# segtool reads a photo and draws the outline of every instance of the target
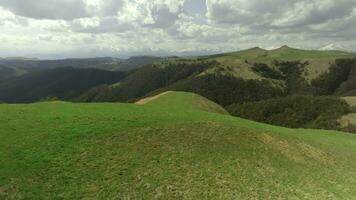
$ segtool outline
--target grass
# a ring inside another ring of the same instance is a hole
[[[340,132],[317,130],[289,129],[258,123],[226,115],[221,107],[195,94],[179,92],[170,92],[143,105],[127,104],[77,104],[62,102],[53,102],[17,105],[0,104],[0,199],[356,199],[356,136]]]

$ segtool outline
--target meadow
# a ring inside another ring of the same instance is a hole
[[[196,94],[181,92],[169,92],[158,97],[147,100],[140,104],[46,102],[30,104],[0,104],[0,199],[356,199],[356,135],[333,131],[282,128],[246,120],[228,115],[225,110],[216,104]]]

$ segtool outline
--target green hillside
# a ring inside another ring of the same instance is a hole
[[[79,104],[56,102],[10,105],[0,104],[0,199],[324,199],[356,199],[356,135],[331,131],[296,129],[288,129],[254,122],[217,113],[225,113],[221,107],[195,94],[179,92],[169,92],[163,95],[152,98],[140,105],[115,103]]]
[[[236,52],[229,53],[216,55],[211,57],[217,58],[226,57],[233,57],[248,60],[252,59],[255,60],[257,59],[262,60],[269,60],[274,59],[289,60],[308,59],[337,58],[347,58],[355,56],[351,53],[340,51],[332,51],[310,50],[306,50],[288,47],[289,46],[283,46],[276,49],[271,50],[267,50],[257,47],[249,49]]]
[[[246,79],[260,79],[261,77],[252,72],[251,69],[254,63],[264,63],[272,66],[274,60],[285,61],[293,61],[297,60],[302,61],[309,61],[306,70],[307,74],[306,77],[308,80],[312,80],[328,70],[330,65],[334,63],[336,59],[340,59],[351,58],[356,57],[356,54],[340,51],[330,51],[308,50],[298,49],[285,46],[280,47],[280,48],[272,50],[267,50],[257,47],[245,50],[234,52],[209,56],[198,57],[197,60],[213,60],[219,62],[222,66],[225,71],[225,74],[229,74]],[[169,60],[165,62],[173,62],[190,61],[193,59],[175,59],[171,61]],[[207,73],[214,73],[214,70],[211,70]]]

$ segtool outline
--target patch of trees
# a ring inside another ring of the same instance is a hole
[[[273,79],[282,80],[284,79],[284,76],[278,71],[268,66],[267,64],[263,63],[256,63],[252,66],[252,70],[257,73],[264,77]],[[247,62],[246,60],[245,62]]]
[[[312,81],[312,85],[314,90],[314,94],[319,95],[332,95],[338,92],[339,94],[346,93],[351,90],[356,90],[356,59],[339,59],[330,67],[329,71],[323,74],[316,79]],[[345,85],[341,85],[346,81],[347,81]],[[340,91],[337,91],[340,86],[341,86]]]
[[[289,96],[285,97],[272,99],[255,102],[248,102],[240,104],[234,104],[227,107],[227,109],[232,115],[252,120],[286,127],[297,128],[311,128],[334,129],[338,129],[339,125],[336,119],[350,112],[350,107],[346,102],[335,97],[321,96],[317,97],[313,96]]]
[[[302,75],[305,70],[305,67],[309,64],[308,62],[294,61],[274,61],[274,64],[278,69],[283,74],[286,86],[286,94],[290,95],[303,94],[310,94],[311,92],[311,88],[307,81],[306,80]]]
[[[269,81],[263,80],[246,80],[238,78],[232,76],[215,74],[210,74],[208,75],[200,76],[177,83],[165,89],[166,90],[170,90],[191,92],[196,93],[205,97],[223,106],[226,106],[235,103],[239,102],[239,103],[251,101],[258,101],[263,99],[267,99],[276,97],[283,96],[283,90],[275,87]]]
[[[263,77],[278,80],[283,80],[285,83],[285,95],[298,94],[310,94],[312,90],[311,87],[303,76],[303,72],[305,71],[305,67],[309,64],[308,62],[294,61],[282,61],[275,60],[273,63],[273,67],[268,66],[267,64],[261,63],[255,63],[251,70],[259,74]]]

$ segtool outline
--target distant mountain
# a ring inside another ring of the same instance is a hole
[[[24,57],[7,57],[3,58],[0,58],[0,60],[24,60],[25,62],[25,60],[29,61],[34,60],[40,60],[38,58],[34,58]]]
[[[104,84],[112,84],[121,80],[127,74],[124,72],[117,72],[95,69],[80,69],[69,67],[64,68],[47,69],[32,72],[18,77],[14,77],[0,83],[0,101],[11,103],[29,102],[33,102],[45,99],[53,98],[65,100],[70,100],[74,98],[89,89]],[[3,68],[13,73],[10,68]]]
[[[14,77],[16,75],[16,71],[15,69],[3,66],[0,65],[0,81],[6,79],[11,78],[9,77]]]
[[[157,57],[143,56],[135,56],[137,57],[132,57],[128,59],[123,59],[108,57],[95,58],[79,59],[73,59],[51,60],[25,59],[23,58],[12,58],[0,59],[0,65],[11,68],[19,69],[27,71],[33,70],[44,69],[51,69],[63,67],[84,68],[93,68],[111,71],[126,71],[138,68],[147,65],[152,64],[162,58]]]
[[[338,44],[329,44],[325,46],[320,48],[319,50],[328,51],[333,50],[342,51],[346,51],[346,47],[342,45]]]

